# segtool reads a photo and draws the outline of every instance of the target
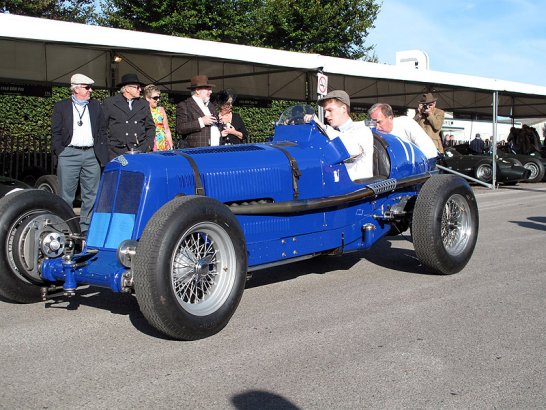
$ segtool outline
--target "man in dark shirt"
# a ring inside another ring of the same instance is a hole
[[[469,143],[469,148],[473,153],[478,154],[483,154],[485,145],[484,141],[481,138],[480,134],[478,133],[473,140]]]
[[[142,84],[139,80],[136,74],[125,74],[117,85],[120,89],[120,93],[105,100],[103,106],[104,118],[108,136],[108,142],[110,157],[112,159],[127,152],[148,152],[152,151],[155,137],[155,125],[151,113],[148,102],[140,97]]]

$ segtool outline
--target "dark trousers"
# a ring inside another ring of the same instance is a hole
[[[66,147],[60,155],[58,159],[57,172],[61,197],[72,207],[75,198],[75,194],[79,183],[81,188],[81,197],[82,203],[80,213],[80,225],[82,232],[88,230],[92,209],[95,201],[100,179],[101,171],[99,163],[92,148],[84,150]]]

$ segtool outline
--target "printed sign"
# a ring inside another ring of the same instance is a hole
[[[317,93],[320,95],[325,95],[327,94],[328,84],[328,77],[322,73],[318,73],[317,76]]]

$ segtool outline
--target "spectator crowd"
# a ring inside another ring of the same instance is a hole
[[[117,86],[119,93],[106,99],[102,104],[91,98],[94,80],[80,73],[71,76],[70,97],[55,104],[52,116],[52,151],[56,159],[60,196],[72,206],[79,185],[81,193],[80,226],[84,234],[88,229],[90,216],[97,192],[102,169],[109,160],[126,153],[174,150],[173,138],[167,114],[161,103],[161,89],[154,84],[144,85],[134,73],[124,74]],[[248,134],[242,118],[232,110],[237,94],[232,90],[219,91],[216,103],[211,102],[211,96],[214,85],[209,83],[206,75],[197,75],[192,77],[190,86],[191,96],[177,105],[176,131],[181,135],[185,147],[194,147],[236,144],[246,141]]]

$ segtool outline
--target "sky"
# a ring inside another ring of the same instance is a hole
[[[430,70],[477,76],[546,86],[546,0],[434,0],[407,1],[403,0],[382,0],[381,9],[367,38],[367,44],[375,44],[375,53],[380,63],[395,64],[395,52],[416,49],[424,51],[428,54]]]

